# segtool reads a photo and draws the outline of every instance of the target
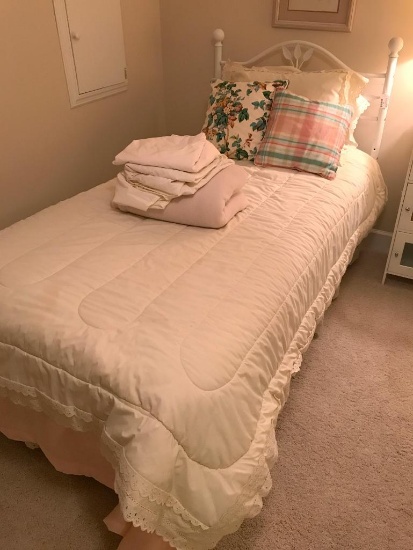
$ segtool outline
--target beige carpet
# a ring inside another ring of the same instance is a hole
[[[377,252],[365,251],[358,262],[349,269],[342,283],[340,296],[328,311],[321,337],[314,341],[306,355],[300,372],[293,380],[290,397],[278,423],[279,460],[273,471],[274,486],[259,517],[244,523],[240,531],[219,543],[220,550],[413,550],[413,282],[390,277],[384,287],[380,284],[386,256]],[[8,550],[115,550],[120,538],[107,532],[101,519],[115,505],[116,499],[112,492],[90,479],[68,476],[55,472],[39,451],[33,451],[0,435],[0,549]]]

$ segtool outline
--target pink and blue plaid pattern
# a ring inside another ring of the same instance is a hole
[[[339,162],[341,151],[345,141],[352,115],[352,110],[349,106],[309,100],[284,91],[275,93],[271,111],[265,135],[259,146],[254,163],[262,167],[275,166],[314,173],[330,180],[335,178]]]

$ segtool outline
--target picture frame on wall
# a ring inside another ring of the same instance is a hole
[[[356,3],[356,0],[274,0],[272,26],[277,27],[319,30],[351,32]]]

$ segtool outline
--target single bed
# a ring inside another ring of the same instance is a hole
[[[247,193],[250,205],[220,230],[184,226],[127,214],[111,208],[114,179],[45,210],[0,232],[0,430],[8,437],[39,445],[53,464],[62,471],[90,475],[116,490],[120,505],[107,520],[109,527],[124,536],[121,548],[145,548],[142,531],[154,533],[149,542],[185,550],[212,549],[223,536],[236,530],[243,520],[258,513],[271,486],[270,470],[277,456],[274,430],[278,415],[288,395],[291,376],[300,368],[301,358],[329,306],[358,244],[369,232],[386,202],[386,190],[377,160],[400,42],[392,41],[387,72],[379,76],[384,81],[371,155],[349,146],[333,181],[312,174],[284,168],[260,167],[248,161],[239,161],[248,173]],[[294,62],[307,55],[295,43],[278,46]],[[215,31],[217,79],[222,67],[222,31]],[[275,51],[275,47],[244,63],[249,67]],[[328,53],[329,61],[345,66]]]

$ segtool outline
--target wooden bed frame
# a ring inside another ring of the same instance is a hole
[[[399,53],[403,47],[403,39],[399,37],[394,37],[388,42],[389,56],[386,71],[381,73],[360,73],[371,81],[382,82],[382,92],[378,94],[362,93],[373,104],[378,104],[378,116],[362,115],[361,120],[373,122],[371,133],[372,144],[368,153],[377,160],[379,154],[390,98],[392,91]],[[282,42],[268,48],[248,60],[237,62],[248,67],[254,65],[274,54],[282,55],[288,63],[299,69],[312,58],[313,53],[321,55],[335,68],[339,68],[351,71],[352,69],[326,49],[314,43],[300,40],[292,40]],[[212,33],[215,46],[215,78],[221,78],[221,71],[224,64],[223,55],[223,42],[226,35],[222,29],[217,29]]]

